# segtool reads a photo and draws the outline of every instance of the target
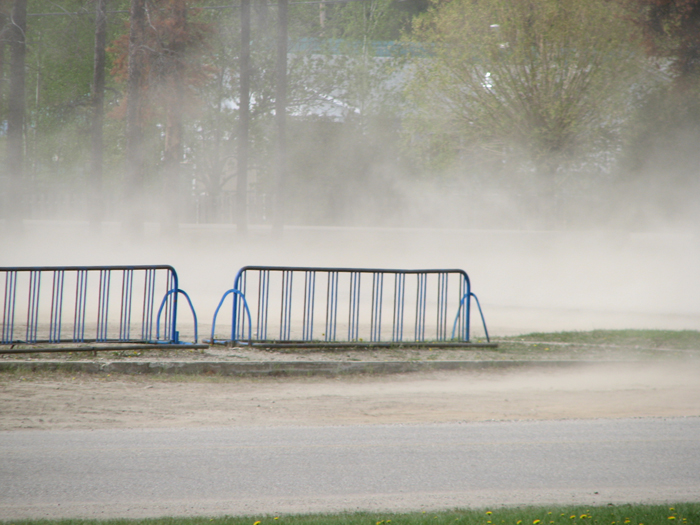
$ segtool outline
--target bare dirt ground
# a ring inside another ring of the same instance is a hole
[[[95,374],[0,373],[0,430],[43,429],[154,428],[204,426],[344,425],[353,424],[420,423],[495,420],[700,416],[700,359],[677,359],[615,362],[547,369],[535,367],[484,371],[462,371],[383,375],[347,376],[336,378],[263,378],[142,376]]]

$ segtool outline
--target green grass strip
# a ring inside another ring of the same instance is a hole
[[[473,510],[469,509],[459,509],[447,511],[430,511],[407,513],[389,513],[367,512],[329,514],[247,516],[243,517],[217,517],[167,518],[132,520],[125,519],[103,520],[30,520],[4,521],[0,523],[18,525],[164,525],[393,525],[549,525],[700,525],[700,503],[680,503],[668,505],[559,506],[513,507]]]
[[[571,331],[547,333],[533,333],[517,336],[499,338],[505,341],[541,342],[550,342],[576,344],[609,345],[652,348],[683,349],[700,349],[700,331],[688,330],[630,330],[604,330],[582,331]]]

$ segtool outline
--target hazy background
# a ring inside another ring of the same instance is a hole
[[[241,11],[239,2],[147,0],[149,19],[138,120],[142,155],[135,169],[127,145],[129,0],[108,2],[102,161],[97,174],[94,165],[94,97],[95,1],[31,1],[28,6],[21,133],[12,135],[13,42],[10,27],[18,1],[0,1],[3,31],[0,41],[0,187],[0,265],[172,264],[205,325],[240,267],[253,264],[414,268],[462,268],[468,272],[492,334],[607,328],[700,329],[700,65],[691,51],[700,47],[696,18],[681,10],[655,11],[651,1],[590,2],[571,8],[549,0],[526,2],[496,0],[478,8],[466,1],[360,0],[338,3],[289,2],[285,168],[280,171],[275,69],[278,3],[251,2],[250,115],[244,184],[242,178],[241,53]],[[242,188],[245,194],[244,220],[240,220]]]

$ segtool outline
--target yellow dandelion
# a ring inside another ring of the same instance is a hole
[[[375,525],[381,525],[385,522],[381,521],[379,521],[375,523],[377,524]]]
[[[574,519],[577,517],[575,515],[571,515],[570,518],[570,519]]]
[[[535,525],[539,524],[541,520],[537,519],[533,521],[533,525]]]
[[[491,515],[492,513],[492,511],[486,511],[487,516],[488,515]]]
[[[671,511],[675,511],[675,508],[674,507],[670,507],[669,510]]]
[[[582,514],[580,517],[580,519],[584,519],[588,516],[586,514]]]
[[[522,520],[518,520],[516,523],[516,525],[520,525],[522,524]]]
[[[674,516],[669,516],[668,519],[670,520],[674,520],[677,518]]]
[[[261,523],[261,521],[255,521],[253,525],[260,525]]]

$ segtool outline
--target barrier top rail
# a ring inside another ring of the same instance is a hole
[[[240,269],[234,280],[234,287],[225,293],[216,310],[212,324],[212,342],[215,338],[217,315],[228,295],[233,295],[233,306],[230,342],[271,343],[287,344],[292,343],[418,343],[432,341],[470,343],[470,302],[472,295],[469,276],[462,269],[399,269],[271,266],[247,266]],[[488,336],[484,321],[484,333]]]
[[[70,343],[107,343],[180,344],[177,322],[177,301],[179,293],[186,296],[195,320],[195,344],[196,340],[196,315],[187,294],[179,288],[177,272],[171,265],[121,265],[117,266],[42,266],[0,267],[0,295],[3,299],[1,344]],[[161,314],[163,330],[161,335]]]

